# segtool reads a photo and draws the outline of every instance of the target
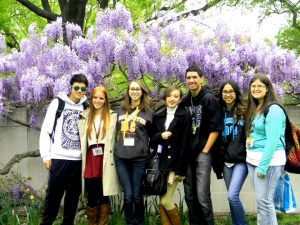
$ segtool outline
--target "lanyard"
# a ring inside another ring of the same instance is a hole
[[[95,121],[94,124],[93,123],[94,127],[96,138],[97,146],[98,144],[98,140],[101,128],[101,119],[100,122],[98,132],[95,125]]]
[[[126,133],[129,129],[129,121],[131,121],[130,126],[130,130],[134,128],[135,128],[135,123],[137,119],[137,115],[139,112],[140,111],[138,107],[137,107],[135,111],[130,115],[128,115],[128,112],[126,112],[125,117],[125,119],[123,123],[122,122],[121,130],[123,133],[123,140],[125,137]]]

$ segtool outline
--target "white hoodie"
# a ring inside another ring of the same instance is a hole
[[[79,103],[75,103],[68,97],[66,93],[59,93],[58,97],[60,97],[65,103],[64,109],[61,115],[57,120],[56,128],[54,134],[54,142],[53,144],[49,135],[51,134],[54,124],[55,117],[58,106],[59,100],[55,98],[52,101],[49,106],[41,129],[40,136],[39,144],[40,154],[43,161],[46,161],[52,159],[79,160],[81,160],[81,150],[79,133],[77,124],[80,113],[83,111],[83,107],[82,103],[87,100],[86,95],[82,97]]]

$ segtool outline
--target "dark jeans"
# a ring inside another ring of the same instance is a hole
[[[124,210],[126,222],[127,225],[144,225],[144,208],[143,197],[141,191],[142,180],[144,176],[145,170],[145,165],[146,161],[136,161],[124,159],[116,159],[116,167],[119,179],[123,189],[124,193]]]
[[[49,177],[44,206],[43,216],[42,220],[41,225],[51,225],[56,218],[60,207],[60,204],[64,194],[65,194],[64,201],[64,213],[63,218],[62,225],[73,225],[77,208],[78,203],[81,192],[81,161],[66,160],[52,159],[52,166],[49,172]]]
[[[211,153],[206,154],[201,152],[197,157],[195,161],[191,163],[188,167],[184,184],[185,197],[186,203],[188,208],[189,220],[190,225],[214,225],[214,219],[211,198],[210,184],[211,182],[210,178],[211,176]]]
[[[93,208],[99,205],[100,204],[105,204],[109,203],[109,199],[108,196],[103,196],[103,192],[102,179],[101,177],[96,177],[98,178],[85,178],[85,188],[87,195],[87,205],[92,208]]]

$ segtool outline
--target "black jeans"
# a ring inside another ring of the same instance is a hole
[[[81,161],[65,160],[56,159],[52,159],[52,164],[51,168],[49,172],[49,177],[44,206],[43,216],[42,220],[41,225],[52,225],[57,216],[64,193],[65,194],[64,201],[64,213],[63,218],[62,225],[73,225],[77,208],[78,203],[81,192]]]
[[[87,205],[92,208],[93,208],[99,205],[100,204],[105,204],[109,203],[109,199],[108,196],[103,196],[103,192],[102,179],[101,177],[96,177],[98,178],[85,178],[85,189],[87,193]]]

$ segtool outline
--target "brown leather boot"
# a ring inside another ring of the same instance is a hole
[[[94,207],[92,208],[88,206],[86,208],[86,212],[88,223],[88,225],[97,225],[98,219],[98,207]]]
[[[108,202],[107,204],[100,204],[99,207],[99,220],[98,225],[108,225],[109,219],[110,210],[110,206]]]
[[[161,220],[161,224],[164,225],[172,225],[168,216],[166,209],[160,204],[159,207],[160,216]]]
[[[182,223],[181,224],[181,219],[179,213],[178,207],[176,205],[176,207],[170,210],[167,210],[168,218],[169,216],[172,225],[181,225]]]

